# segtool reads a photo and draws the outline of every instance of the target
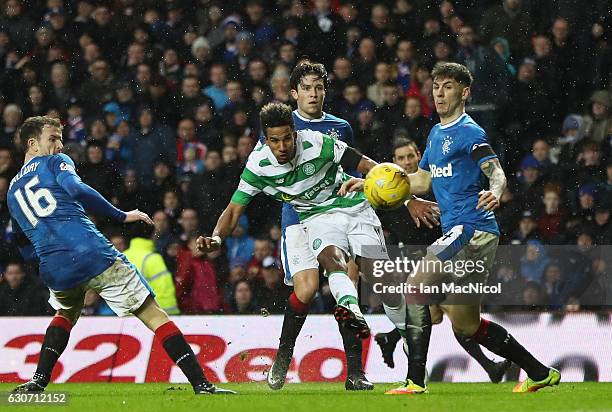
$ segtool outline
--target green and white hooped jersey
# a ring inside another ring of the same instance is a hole
[[[263,192],[279,201],[287,202],[294,207],[302,223],[316,215],[334,210],[339,211],[355,212],[369,206],[362,192],[354,192],[342,197],[338,196],[337,192],[343,182],[351,178],[340,167],[340,161],[348,144],[316,131],[308,130],[298,130],[296,142],[296,154],[293,160],[284,164],[279,164],[269,147],[264,145],[254,150],[250,155],[241,176],[240,184],[232,197],[231,201],[246,206],[256,194]]]

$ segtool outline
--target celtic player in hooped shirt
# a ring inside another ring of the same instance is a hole
[[[347,262],[353,256],[358,265],[368,259],[388,259],[387,251],[379,220],[362,193],[350,193],[343,195],[337,192],[350,177],[343,170],[356,170],[366,174],[376,163],[342,142],[312,130],[294,131],[291,108],[283,104],[272,103],[263,107],[260,114],[262,126],[266,136],[266,145],[251,153],[241,177],[241,181],[230,203],[221,215],[211,237],[199,237],[198,246],[206,252],[218,249],[223,239],[230,235],[246,207],[255,195],[262,193],[288,203],[294,207],[307,234],[311,250],[328,275],[330,289],[337,303],[335,311],[336,319],[351,328],[362,338],[369,337],[370,330],[359,308],[356,288],[347,275]],[[406,305],[401,295],[384,295],[383,300],[386,313],[392,322],[405,328],[406,318]],[[415,219],[422,219],[423,210],[409,209]],[[425,202],[425,210],[436,205],[432,202]]]

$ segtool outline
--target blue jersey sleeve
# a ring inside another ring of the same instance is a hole
[[[353,130],[351,126],[347,121],[345,125],[345,130],[342,136],[342,140],[350,146],[355,146]]]
[[[425,150],[419,163],[419,168],[424,170],[428,171],[430,170],[429,166],[428,155],[428,148],[429,138]]]
[[[485,132],[482,128],[475,126],[465,126],[465,137],[462,139],[464,143],[463,148],[467,155],[474,159],[479,166],[487,160],[497,157],[489,143]]]
[[[72,176],[76,176],[78,179],[78,175],[76,174],[75,165],[72,159],[65,154],[61,153],[51,157],[48,163],[50,171],[55,177],[57,182],[61,187],[63,180],[67,177]]]

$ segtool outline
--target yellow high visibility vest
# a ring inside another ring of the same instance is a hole
[[[155,251],[153,240],[142,238],[133,238],[130,242],[129,248],[123,252],[128,259],[140,272],[148,282],[156,295],[156,300],[162,309],[171,315],[180,314],[176,298],[175,288],[172,273],[168,270],[162,256]]]

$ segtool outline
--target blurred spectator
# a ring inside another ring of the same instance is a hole
[[[541,309],[545,308],[548,303],[547,297],[543,291],[539,283],[535,281],[528,281],[525,285],[522,294],[522,300],[521,302],[523,310],[534,310]]]
[[[267,238],[259,238],[255,240],[254,245],[253,255],[247,265],[247,275],[249,279],[253,279],[260,280],[262,276],[263,263],[265,259],[273,254],[273,246],[271,241]]]
[[[214,267],[204,254],[197,249],[196,244],[197,236],[193,236],[187,241],[187,246],[179,250],[177,257],[177,264],[175,280],[177,297],[179,306],[182,313],[187,314],[212,313],[219,312],[222,308],[222,296],[218,284],[217,275]]]
[[[137,223],[132,230],[135,235],[130,241],[128,249],[123,252],[127,258],[139,271],[141,275],[145,278],[155,294],[155,299],[163,310],[170,315],[175,315],[180,313],[177,302],[177,297],[174,286],[172,273],[168,270],[164,261],[161,255],[155,251],[154,241],[151,239],[153,228],[143,223]]]
[[[547,250],[539,240],[528,240],[526,243],[527,245],[525,253],[521,258],[520,269],[520,275],[528,281],[541,282],[543,276],[544,270],[550,261],[550,259],[547,255]]]
[[[290,289],[282,283],[282,274],[280,268],[280,264],[273,256],[268,256],[262,260],[261,271],[261,285],[256,290],[256,300],[258,304],[262,309],[266,309],[270,314],[281,314],[284,312]]]
[[[534,216],[532,212],[527,210],[528,211],[523,211],[522,216],[519,222],[518,229],[512,234],[512,238],[510,243],[515,244],[525,244],[528,240],[536,238],[537,223]]]
[[[78,173],[82,180],[102,194],[105,198],[110,199],[116,190],[120,187],[121,181],[120,176],[112,164],[106,161],[104,147],[100,142],[94,140],[88,143],[86,153],[86,161],[82,164],[78,165]]]
[[[22,264],[18,262],[8,262],[0,283],[0,316],[47,316],[54,312],[47,302],[49,295],[48,289],[44,285],[39,278],[26,274]]]
[[[547,185],[544,189],[543,199],[542,200],[544,207],[537,219],[538,233],[539,238],[546,243],[551,244],[559,243],[561,239],[559,237],[563,229],[564,223],[567,213],[560,207],[561,203],[560,194],[560,187],[553,185]]]
[[[152,238],[155,244],[155,248],[156,252],[164,254],[168,246],[175,238],[171,232],[170,223],[168,217],[162,210],[158,210],[152,215],[152,219],[154,224],[154,231],[152,235]]]
[[[503,37],[507,38],[512,47],[512,53],[519,58],[523,57],[528,53],[529,47],[529,35],[533,29],[533,24],[530,16],[523,4],[523,0],[504,0],[496,2],[499,4],[493,6],[486,11],[482,18],[480,26],[480,32],[483,39],[486,43],[495,37]]]
[[[493,277],[488,282],[491,286],[501,282],[501,297],[490,296],[487,303],[505,306],[518,305],[521,301],[525,281],[510,264],[502,264],[496,271]]]
[[[230,267],[239,266],[245,267],[251,259],[254,252],[255,242],[253,238],[248,235],[249,224],[247,216],[243,214],[240,218],[238,224],[232,233],[232,235],[227,238],[225,242],[227,249],[228,260]]]
[[[588,127],[590,138],[600,145],[610,133],[612,126],[612,96],[610,92],[606,90],[600,90],[595,92],[594,92],[589,101],[590,105],[589,109],[589,114],[587,118],[589,123]]]
[[[14,163],[13,158],[13,154],[9,148],[0,146],[0,176],[8,179],[12,179],[12,178],[17,172],[19,170]]]
[[[238,314],[253,314],[257,312],[258,308],[254,300],[252,284],[246,280],[240,280],[235,284],[233,294],[231,305],[231,313]]]
[[[137,174],[139,182],[144,187],[151,187],[153,180],[153,171],[155,162],[161,159],[165,160],[173,164],[176,160],[176,144],[171,132],[168,127],[157,123],[150,108],[146,107],[140,109],[138,116],[138,125],[135,131],[129,138],[127,143],[133,152],[131,164]]]
[[[21,124],[23,116],[22,115],[22,111],[18,105],[14,104],[9,104],[5,106],[3,113],[3,117],[2,128],[0,138],[0,146],[5,147],[12,148],[14,143],[14,137],[18,127]]]
[[[562,300],[563,277],[560,265],[554,262],[552,262],[546,266],[542,281],[542,285],[547,296],[548,304],[553,306],[553,308],[559,308],[563,304]]]
[[[189,238],[197,235],[200,229],[199,226],[199,219],[196,210],[189,208],[185,208],[187,209],[183,209],[178,220],[179,225],[181,230],[180,234],[180,238],[183,242],[187,242]]]
[[[123,178],[123,183],[119,189],[113,191],[115,195],[113,203],[123,210],[128,210],[140,209],[144,211],[149,211],[152,205],[152,199],[149,191],[140,187],[134,170],[128,169]]]
[[[374,102],[377,107],[382,107],[384,103],[383,87],[385,83],[389,82],[391,78],[391,69],[390,65],[384,62],[379,62],[376,66],[374,74],[375,79],[374,83],[368,86],[366,95],[368,99]]]
[[[396,130],[404,128],[409,136],[414,140],[418,147],[424,150],[427,138],[433,126],[433,122],[424,116],[420,99],[415,96],[408,96],[405,100],[403,116],[398,122]]]

